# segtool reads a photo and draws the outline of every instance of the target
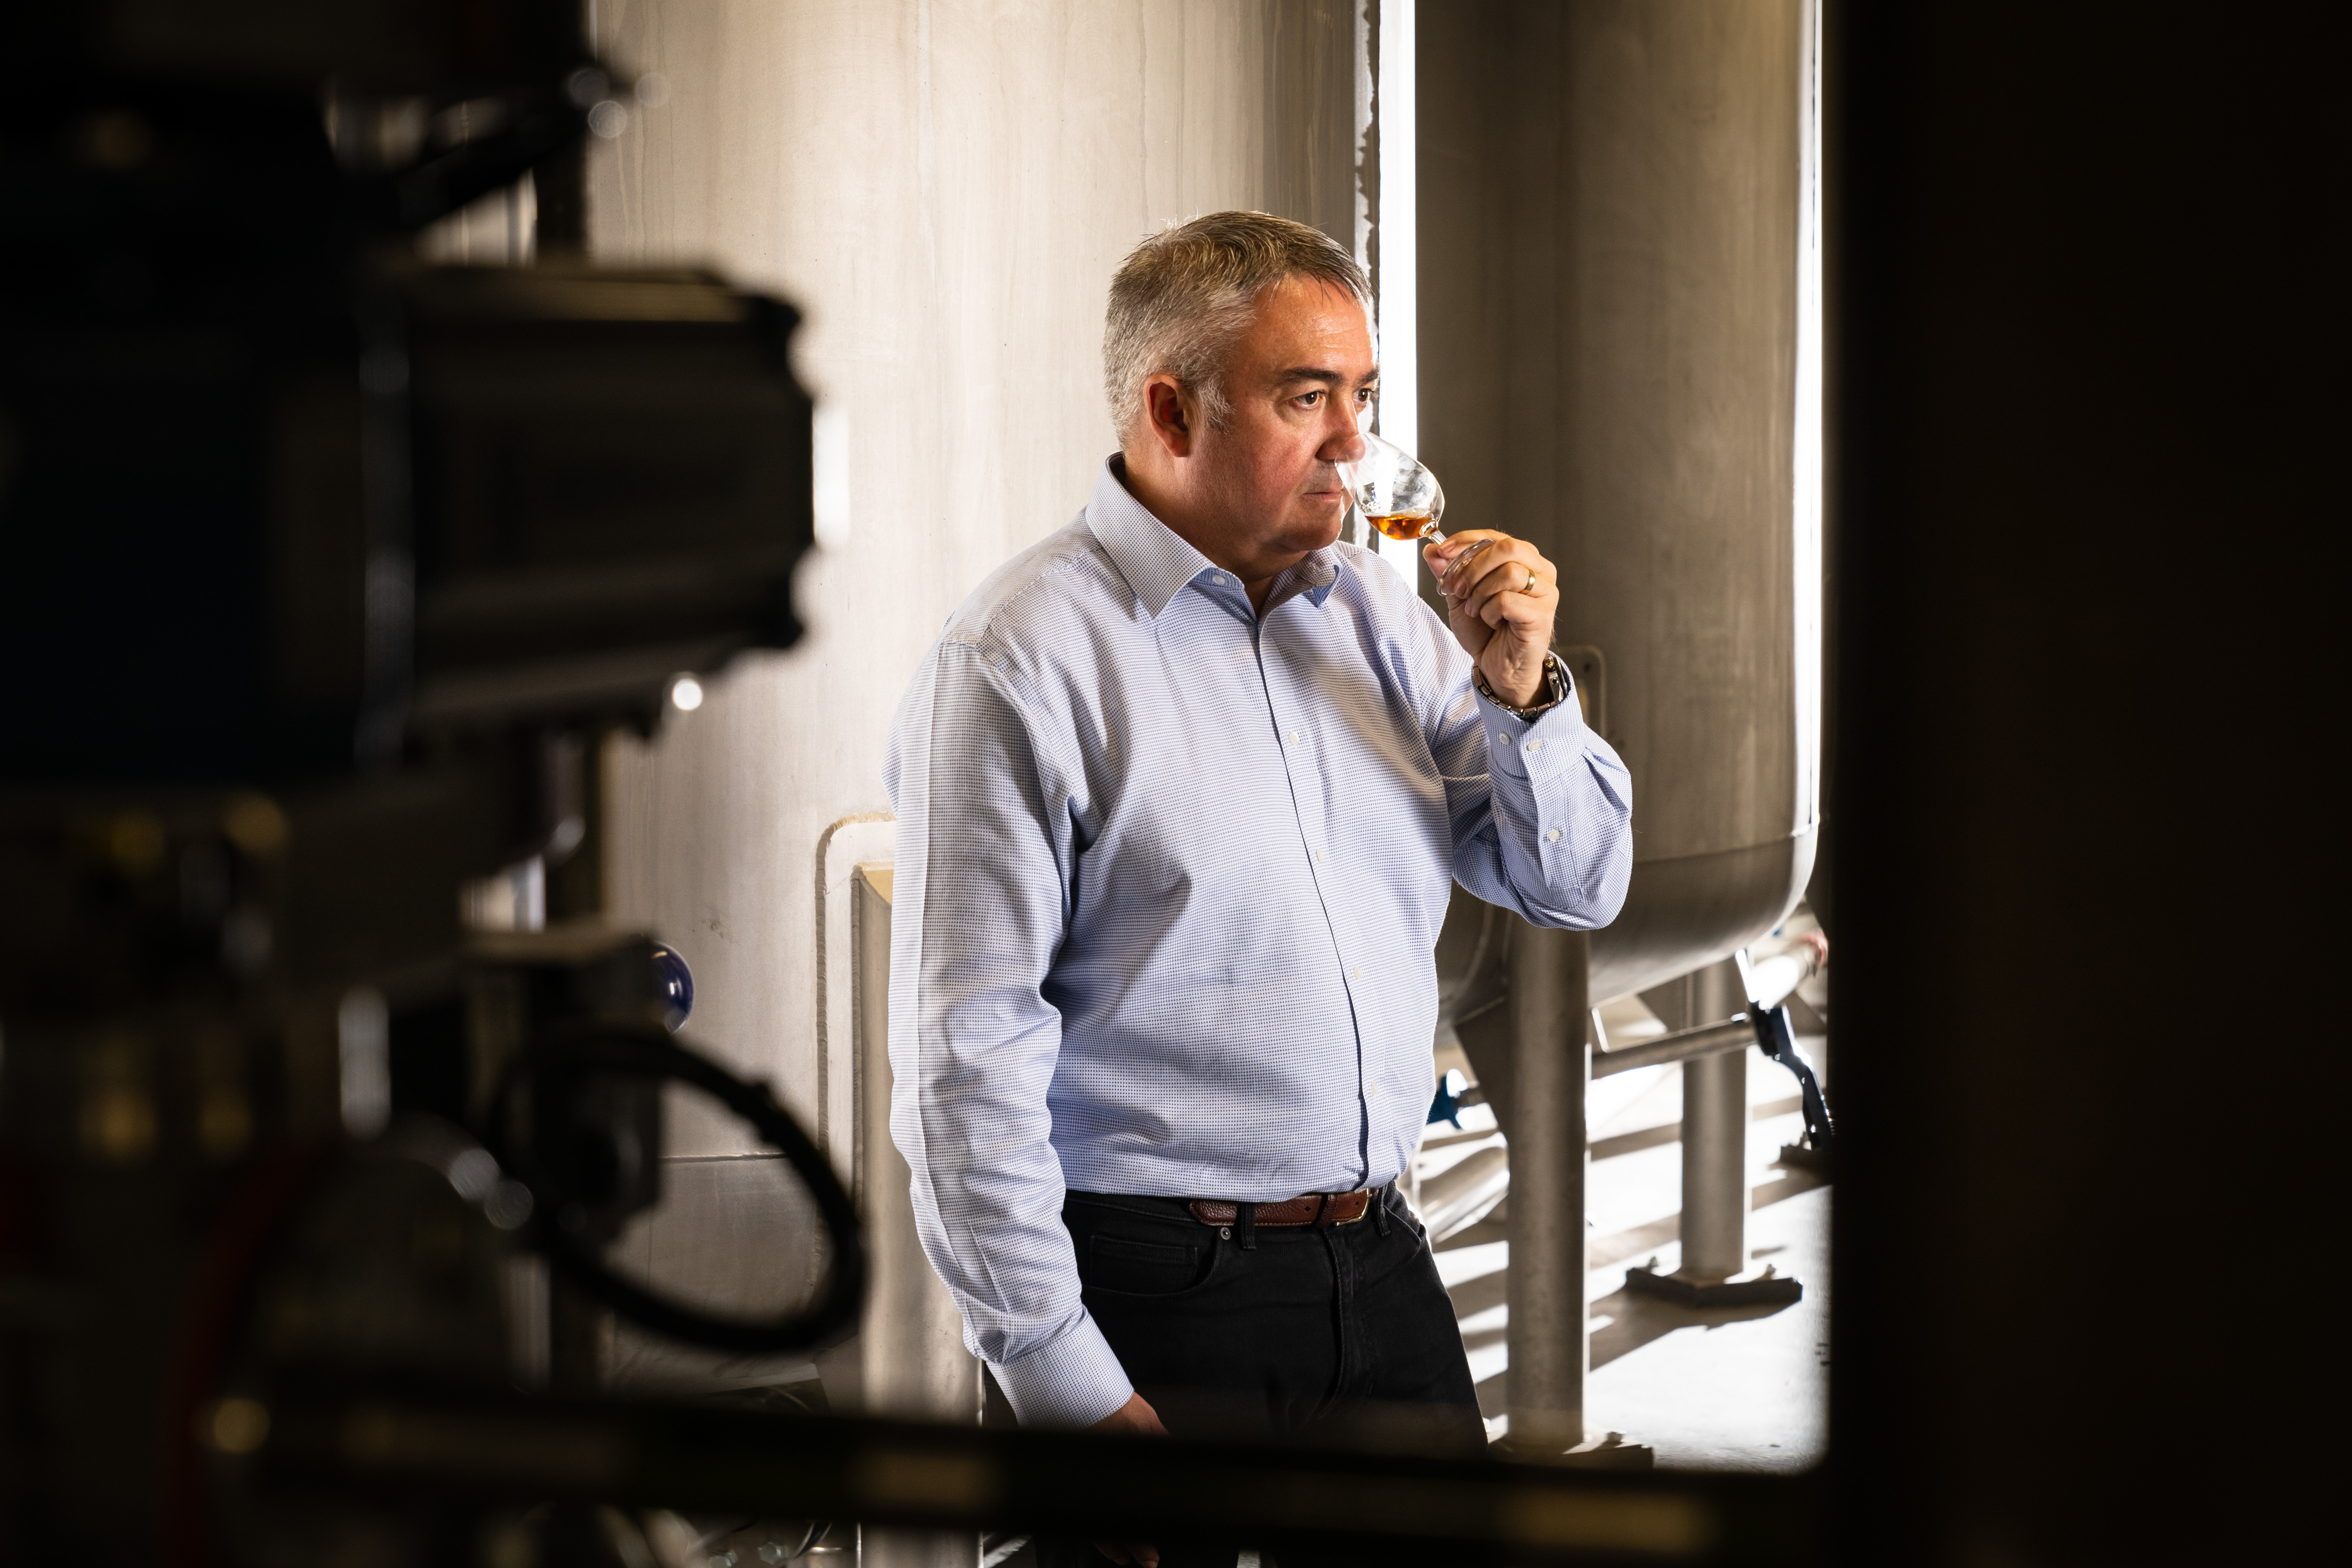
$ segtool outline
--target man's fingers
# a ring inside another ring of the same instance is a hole
[[[1477,660],[1498,693],[1529,695],[1531,671],[1537,669],[1551,639],[1559,600],[1557,570],[1531,543],[1497,532],[1483,531],[1455,534],[1426,554],[1447,600],[1450,625],[1459,644]],[[1441,561],[1439,549],[1450,551]]]
[[[1553,615],[1553,586],[1538,579],[1531,589],[1507,584],[1483,595],[1477,601],[1475,612],[1485,624],[1498,630],[1507,625],[1532,626],[1549,623]]]
[[[1489,574],[1474,586],[1463,601],[1465,608],[1496,625],[1487,612],[1492,609],[1522,619],[1548,611],[1554,586],[1521,563],[1507,563],[1503,570]]]
[[[1433,551],[1444,551],[1442,557],[1433,557],[1431,563],[1433,572],[1442,581],[1452,580],[1460,570],[1497,542],[1494,539],[1473,539],[1465,549],[1455,550],[1446,547],[1433,547]]]
[[[1522,545],[1493,552],[1492,558],[1471,569],[1469,580],[1461,584],[1457,599],[1465,612],[1495,627],[1502,624],[1497,617],[1528,624],[1550,615],[1557,591],[1545,563],[1530,548]]]
[[[1483,588],[1491,594],[1507,588],[1524,591],[1530,572],[1540,581],[1548,581],[1554,574],[1538,552],[1525,542],[1500,535],[1474,540],[1471,547],[1447,563],[1442,578],[1446,594],[1457,602],[1470,603]]]

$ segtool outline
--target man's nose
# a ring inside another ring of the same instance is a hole
[[[1361,460],[1369,447],[1360,429],[1360,413],[1342,405],[1339,418],[1339,429],[1325,444],[1318,455],[1323,460],[1335,463],[1349,463]]]

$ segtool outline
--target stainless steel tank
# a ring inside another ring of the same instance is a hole
[[[1586,1009],[1711,963],[1773,928],[1802,896],[1819,835],[1819,555],[1817,331],[1800,302],[1819,279],[1809,165],[1813,13],[1807,0],[1468,0],[1419,10],[1421,451],[1446,485],[1448,527],[1494,526],[1532,540],[1559,566],[1559,628],[1599,727],[1633,773],[1635,863],[1624,912],[1591,939],[1538,931],[1459,892],[1439,944],[1442,1024],[1456,1030],[1511,1142],[1510,1434],[1513,1445],[1553,1454],[1581,1440],[1587,1358],[1583,1204]]]
[[[1494,3],[1424,8],[1420,20],[1422,447],[1448,489],[1448,526],[1496,526],[1535,541],[1561,569],[1560,642],[1598,650],[1598,721],[1633,774],[1636,863],[1624,913],[1591,940],[1590,993],[1596,1001],[1655,985],[1724,956],[1778,924],[1803,893],[1818,837],[1820,582],[1817,489],[1797,462],[1801,418],[1818,400],[1801,386],[1801,253],[1811,238],[1802,179],[1806,19],[1801,0],[1727,7],[1700,0],[1587,0],[1576,5]],[[1452,1016],[1496,1001],[1505,948],[1484,906],[1460,894],[1439,952]]]

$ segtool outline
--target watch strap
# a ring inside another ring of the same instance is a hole
[[[1474,669],[1474,678],[1478,690],[1493,705],[1521,720],[1536,717],[1567,700],[1568,689],[1564,668],[1555,653],[1548,650],[1544,668],[1546,694],[1542,701],[1524,707],[1514,705],[1503,700],[1493,691],[1482,670]]]

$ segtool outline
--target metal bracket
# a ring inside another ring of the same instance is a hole
[[[1784,1005],[1768,1010],[1751,1005],[1749,1016],[1761,1053],[1787,1069],[1799,1080],[1809,1147],[1816,1153],[1825,1157],[1833,1154],[1834,1127],[1813,1066],[1797,1045],[1789,1008]]]

